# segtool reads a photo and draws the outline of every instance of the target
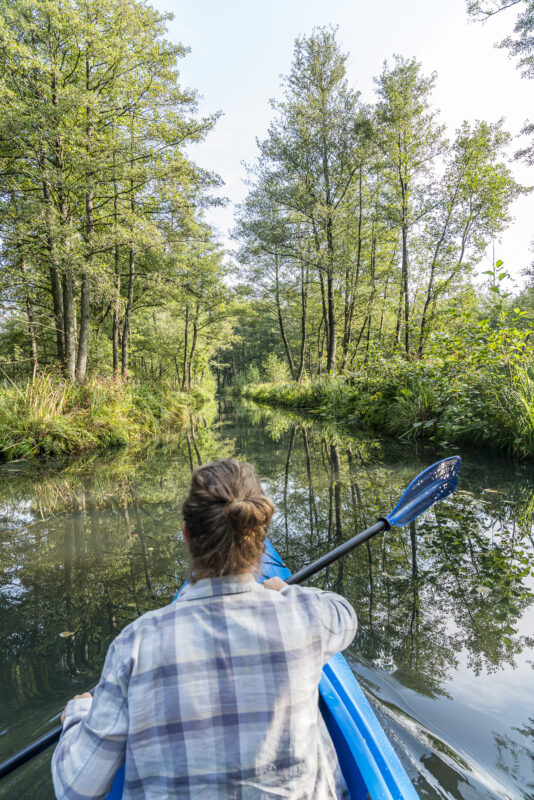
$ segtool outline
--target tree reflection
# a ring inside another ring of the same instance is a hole
[[[193,418],[189,426],[170,454],[162,450],[143,459],[124,452],[117,457],[70,463],[64,470],[23,471],[5,470],[0,473],[0,565],[0,680],[2,688],[0,711],[3,728],[10,733],[0,739],[0,752],[6,756],[49,728],[50,702],[59,706],[76,691],[85,690],[95,682],[110,642],[127,623],[146,611],[171,601],[186,574],[187,554],[181,536],[180,504],[190,484],[190,451],[197,461],[218,457],[225,448],[208,429],[201,430]]]
[[[221,408],[217,422],[193,419],[174,449],[142,454],[122,451],[108,457],[74,461],[60,470],[29,471],[19,464],[0,471],[0,644],[1,718],[8,735],[0,737],[1,756],[7,756],[50,728],[50,721],[70,695],[93,685],[112,637],[139,614],[171,601],[186,572],[187,556],[181,533],[180,503],[189,486],[191,470],[201,463],[230,454],[252,461],[269,480],[278,511],[270,536],[291,569],[296,570],[357,533],[391,510],[411,479],[439,455],[415,453],[404,444],[392,444],[340,430],[339,426],[307,422],[292,413]],[[397,683],[431,699],[445,697],[462,658],[476,676],[513,666],[524,649],[534,647],[534,641],[519,633],[519,621],[533,599],[529,585],[533,549],[530,528],[534,505],[534,488],[530,471],[504,474],[501,462],[466,461],[459,491],[408,527],[383,533],[313,578],[314,583],[347,596],[359,613],[359,632],[349,658],[376,676],[392,672]],[[525,763],[525,752],[509,730],[496,739],[504,771],[516,762]],[[532,721],[515,732],[526,740],[532,738]]]
[[[349,598],[360,614],[360,631],[357,641],[358,655],[389,671],[396,668],[396,678],[430,697],[444,693],[443,686],[456,668],[460,651],[467,651],[469,667],[476,674],[494,671],[506,664],[511,665],[525,646],[525,638],[516,634],[517,621],[534,598],[525,581],[531,573],[532,559],[528,527],[524,522],[525,504],[531,500],[503,502],[501,495],[484,492],[482,502],[466,491],[460,491],[404,529],[395,529],[368,542],[366,546],[332,565],[314,579],[317,585],[332,588]],[[393,507],[412,476],[424,466],[416,463],[399,470],[397,462],[390,467],[374,460],[373,446],[344,434],[342,448],[337,431],[300,424],[301,449],[296,447],[295,420],[290,425],[283,492],[279,502],[286,537],[277,544],[294,570],[368,526]],[[307,514],[302,514],[302,496],[307,498]]]

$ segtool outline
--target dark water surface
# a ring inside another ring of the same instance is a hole
[[[181,535],[180,503],[189,484],[192,465],[229,454],[255,463],[278,507],[270,537],[293,571],[388,513],[414,475],[434,461],[457,450],[417,452],[411,444],[375,439],[272,411],[222,404],[209,427],[199,418],[175,447],[139,454],[125,451],[106,457],[36,468],[20,462],[0,468],[0,761],[56,725],[65,701],[96,683],[109,642],[135,616],[170,601],[185,577],[187,558]],[[332,588],[349,598],[359,614],[359,633],[346,655],[423,799],[534,800],[534,643],[533,564],[534,479],[532,469],[480,451],[461,452],[464,462],[459,491],[409,526],[380,535],[315,578],[316,585]],[[0,783],[2,798],[51,798],[50,750]]]

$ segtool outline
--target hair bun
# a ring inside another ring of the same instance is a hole
[[[257,497],[259,498],[236,499],[228,503],[225,510],[228,518],[237,532],[241,532],[258,527],[266,523],[268,516],[268,509],[271,505],[269,500],[265,497]]]
[[[202,465],[194,471],[189,492],[182,505],[183,517],[189,533],[189,548],[193,573],[191,578],[194,582],[194,574],[210,577],[231,574],[240,574],[259,567],[267,529],[274,511],[274,505],[264,492],[252,465],[229,458]]]

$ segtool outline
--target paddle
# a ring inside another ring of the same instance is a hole
[[[412,481],[393,510],[387,517],[380,517],[375,524],[291,576],[285,582],[289,584],[299,583],[306,579],[381,531],[388,530],[393,526],[403,526],[414,520],[427,509],[456,490],[462,462],[460,456],[452,456],[436,463],[424,471]],[[8,774],[56,742],[60,737],[63,725],[59,725],[48,734],[37,740],[9,759],[0,764],[0,778]]]
[[[458,482],[461,466],[461,456],[452,456],[435,463],[417,476],[410,484],[391,513],[385,517],[380,517],[375,524],[292,575],[285,582],[289,584],[297,584],[312,576],[325,567],[383,530],[388,530],[393,526],[403,526],[414,520],[422,513],[433,505],[446,497],[455,490]]]

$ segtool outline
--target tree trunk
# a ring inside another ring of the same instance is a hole
[[[185,325],[184,332],[184,357],[183,364],[182,379],[181,390],[185,392],[187,385],[188,363],[188,338],[189,316],[189,304],[186,303]]]
[[[24,258],[21,258],[20,263],[22,275],[22,279],[24,288],[28,335],[30,346],[30,354],[32,365],[32,373],[34,378],[38,369],[38,356],[35,329],[35,317],[29,288],[27,278],[26,264]]]
[[[53,232],[53,214],[52,195],[51,190],[46,180],[43,180],[43,193],[46,207],[47,231],[46,241],[50,262],[49,267],[56,337],[57,355],[58,361],[63,369],[65,365],[65,344],[63,310],[63,295],[60,269],[57,257],[57,249],[55,236]]]
[[[191,349],[189,354],[188,367],[188,372],[187,387],[189,391],[192,387],[193,379],[193,374],[194,356],[197,342],[198,324],[199,303],[197,303],[194,320],[193,321],[193,329]]]
[[[113,351],[113,374],[116,379],[119,373],[119,350],[120,344],[119,340],[120,322],[120,291],[121,287],[120,276],[120,263],[119,248],[117,244],[115,246],[115,297],[113,313],[112,343]]]
[[[307,304],[308,282],[308,268],[301,262],[301,337],[300,360],[297,378],[297,383],[301,383],[304,374],[305,364],[305,359],[307,336]]]
[[[383,333],[383,327],[385,311],[387,300],[387,292],[389,280],[390,276],[388,275],[385,282],[384,287],[383,299],[382,304],[380,320],[378,336],[378,341],[381,342]]]
[[[348,267],[346,274],[347,295],[350,299],[345,308],[345,320],[342,350],[342,359],[341,370],[344,371],[346,367],[348,355],[348,351],[352,337],[352,327],[361,266],[361,239],[363,202],[362,193],[362,165],[360,165],[359,174],[359,205],[358,228],[358,239],[356,263],[356,268],[354,282],[349,293],[349,282]]]
[[[126,379],[128,374],[129,340],[130,326],[130,322],[133,304],[133,300],[135,273],[135,254],[132,241],[129,247],[129,278],[127,303],[124,316],[122,336],[122,377]]]
[[[334,250],[332,224],[330,217],[327,221],[327,241],[329,265],[327,276],[327,301],[328,323],[328,340],[327,363],[327,372],[331,374],[335,371],[337,335],[336,327],[335,306],[334,263]]]
[[[94,190],[91,172],[86,172],[85,225],[86,250],[84,267],[82,275],[80,302],[80,326],[76,367],[76,377],[79,382],[84,382],[86,373],[89,343],[91,310],[90,290],[93,240],[94,232]],[[86,155],[89,164],[93,131],[90,107],[86,107]],[[89,60],[86,56],[86,91],[90,90],[90,69]]]
[[[278,319],[289,367],[292,379],[294,379],[296,370],[286,334],[284,326],[280,302],[279,283],[279,266],[278,255],[275,255],[275,298],[276,302]]]
[[[406,180],[402,184],[403,209],[402,230],[402,288],[404,311],[404,342],[406,355],[408,356],[410,351],[409,311],[409,277],[408,272],[409,268],[408,257],[408,186]]]
[[[323,272],[322,272],[321,268],[319,272],[321,294],[322,312],[323,337],[327,352],[329,348],[329,339],[328,316],[326,300],[326,295]],[[322,356],[324,347],[321,345],[321,360],[320,369],[322,369]]]
[[[113,351],[113,374],[116,379],[119,373],[119,341],[120,319],[120,300],[121,286],[120,263],[120,252],[118,240],[118,192],[115,171],[115,153],[114,156],[114,233],[115,238],[114,253],[114,283],[115,293],[113,313],[112,343]]]
[[[76,365],[76,378],[81,384],[85,379],[88,355],[90,324],[91,309],[90,302],[90,273],[86,264],[83,271],[82,278],[80,302],[80,328],[78,344],[78,351]]]
[[[401,280],[399,286],[399,296],[397,309],[396,320],[395,340],[398,347],[400,348],[402,328],[402,319],[403,297],[403,292],[402,275]]]
[[[74,295],[74,285],[72,273],[68,270],[63,270],[63,287],[62,285],[63,303],[64,336],[65,346],[65,361],[64,370],[67,377],[72,381],[75,379],[76,357],[76,319]]]

